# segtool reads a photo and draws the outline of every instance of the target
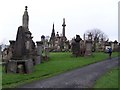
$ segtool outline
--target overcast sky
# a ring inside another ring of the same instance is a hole
[[[22,25],[22,18],[25,8],[25,6],[28,6],[29,22],[29,29],[32,33],[33,39],[34,41],[38,41],[41,40],[41,35],[49,36],[51,35],[53,22],[54,22],[55,26],[55,32],[59,32],[60,35],[62,32],[62,28],[63,18],[65,18],[66,22],[66,36],[69,40],[75,36],[77,34],[79,34],[83,39],[83,34],[88,30],[90,30],[96,28],[100,29],[101,30],[106,34],[107,34],[111,41],[118,40],[118,1],[120,0],[1,0],[0,5],[0,43],[4,43],[9,44],[8,40],[15,40],[16,38],[17,31],[18,27]]]

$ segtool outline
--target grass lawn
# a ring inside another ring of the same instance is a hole
[[[39,80],[49,77],[62,73],[66,71],[67,71],[77,68],[81,67],[97,62],[102,61],[108,58],[108,54],[102,53],[94,53],[93,56],[89,57],[76,57],[78,58],[71,56],[73,55],[69,52],[60,53],[62,52],[58,53],[50,53],[50,60],[47,62],[45,62],[41,64],[35,66],[35,71],[33,73],[29,74],[7,74],[3,72],[2,75],[2,83],[3,87],[15,87],[19,85],[34,81],[35,80]],[[119,53],[115,52],[111,55],[114,57],[118,55],[118,54]]]
[[[95,88],[118,88],[119,87],[120,89],[120,86],[118,86],[118,80],[119,82],[118,77],[118,73],[120,70],[120,69],[116,68],[114,68],[114,69],[108,72],[98,80],[96,81]]]

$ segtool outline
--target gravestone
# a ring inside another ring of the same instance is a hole
[[[75,44],[74,46],[75,42],[75,39],[72,39],[71,42],[71,51],[73,55],[75,54],[74,51],[75,53],[74,48]]]
[[[88,40],[86,40],[86,45],[85,56],[91,56],[92,54],[92,34],[90,32],[88,35]]]
[[[65,51],[69,51],[69,45],[70,45],[68,40],[67,42],[66,40],[64,47]]]
[[[36,64],[40,64],[42,61],[42,47],[43,43],[44,42],[40,41],[35,42],[37,43],[37,55]]]
[[[76,35],[76,39],[73,40],[72,45],[72,51],[73,55],[77,56],[75,57],[80,56],[80,41],[82,40],[79,35]]]
[[[118,43],[116,39],[114,42],[114,47],[113,51],[118,51]]]
[[[48,60],[49,58],[49,47],[45,47],[45,60]]]
[[[80,43],[80,56],[84,56],[85,52],[85,45],[83,40],[81,40]]]

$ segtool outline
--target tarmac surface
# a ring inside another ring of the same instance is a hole
[[[19,88],[92,88],[94,85],[96,80],[98,79],[107,72],[113,68],[118,66],[118,61],[120,61],[120,56],[118,59],[118,57],[116,58],[108,59],[104,61],[96,63],[80,68],[67,72],[64,73],[56,76],[53,76],[53,77],[42,80],[31,82],[33,83],[23,85],[18,87]]]

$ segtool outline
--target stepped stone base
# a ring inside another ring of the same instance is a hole
[[[9,60],[7,64],[6,65],[6,72],[9,73],[32,73],[33,71],[33,60],[31,59],[27,59],[29,60]]]

